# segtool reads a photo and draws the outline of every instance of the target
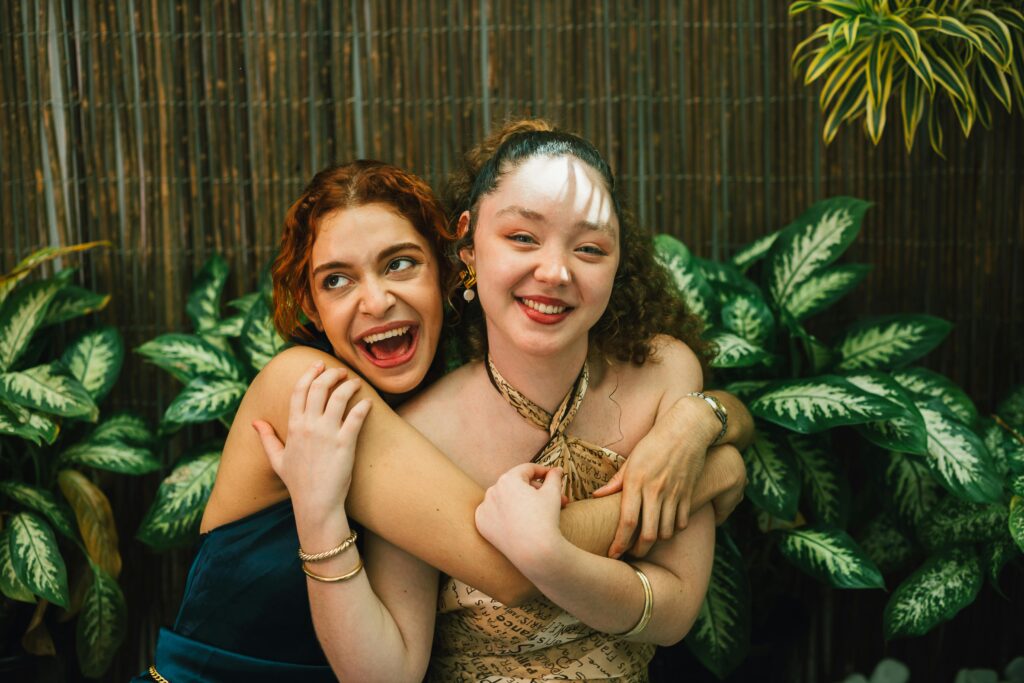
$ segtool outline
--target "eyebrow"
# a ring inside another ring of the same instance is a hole
[[[517,215],[525,219],[536,222],[546,222],[545,216],[539,212],[517,205],[510,205],[496,212],[495,217],[499,217],[508,214]],[[614,231],[609,223],[597,223],[590,221],[583,220],[575,223],[574,227],[584,230],[590,230],[608,233],[614,237]]]
[[[420,245],[412,242],[401,242],[386,248],[380,252],[377,256],[378,261],[384,260],[398,253],[408,250],[414,250],[422,254],[424,251]],[[326,270],[344,269],[353,268],[352,264],[343,261],[333,260],[318,265],[312,272],[313,278],[319,273]]]

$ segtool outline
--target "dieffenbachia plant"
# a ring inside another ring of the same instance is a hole
[[[60,621],[76,616],[77,654],[82,674],[99,678],[107,669],[126,632],[125,601],[117,582],[122,566],[116,526],[111,505],[89,470],[139,475],[160,467],[151,450],[152,435],[142,419],[127,413],[101,419],[98,404],[112,388],[123,364],[124,350],[120,333],[110,325],[88,329],[61,349],[54,348],[54,326],[104,308],[111,298],[70,284],[74,269],[61,270],[52,278],[29,281],[28,276],[41,264],[100,244],[94,243],[65,248],[46,248],[33,253],[0,279],[0,558],[0,591],[11,600],[37,604],[21,643],[31,654],[54,654],[55,648],[47,626],[47,605],[62,607]]]
[[[985,577],[995,582],[1002,566],[1024,549],[1024,439],[1024,392],[1004,402],[999,419],[981,420],[971,400],[949,378],[912,364],[937,346],[950,331],[950,323],[928,315],[893,315],[859,320],[827,341],[809,331],[807,321],[853,290],[869,271],[868,265],[838,262],[859,233],[868,202],[842,197],[817,203],[786,228],[763,237],[722,263],[698,258],[675,238],[661,234],[655,239],[658,256],[689,305],[706,320],[707,335],[719,348],[713,364],[719,383],[745,400],[757,423],[756,441],[743,453],[748,470],[747,494],[761,538],[801,571],[839,589],[884,589],[884,576],[925,558],[918,569],[895,587],[882,621],[886,638],[925,633],[973,601]],[[748,575],[732,537],[720,529],[711,584],[703,609],[686,642],[706,667],[722,677],[744,659],[750,628]],[[878,484],[853,496],[846,464],[832,444],[856,438]],[[874,500],[864,519],[851,519],[851,501]]]
[[[186,544],[194,540],[202,514],[214,482],[227,428],[251,380],[284,344],[273,326],[269,303],[269,283],[266,277],[259,291],[248,294],[228,303],[233,313],[223,316],[220,297],[228,275],[227,263],[218,255],[213,255],[196,276],[185,309],[193,325],[193,332],[164,334],[141,345],[136,351],[185,385],[166,408],[158,431],[168,437],[186,425],[216,422],[222,435],[215,441],[204,444],[179,459],[159,487],[156,499],[141,524],[138,534],[139,539],[151,546],[160,549]]]

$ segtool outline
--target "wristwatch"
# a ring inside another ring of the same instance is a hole
[[[704,401],[710,406],[721,423],[722,427],[720,432],[711,445],[715,445],[723,438],[726,433],[728,424],[728,413],[723,403],[713,396],[699,391],[687,393],[687,397],[696,397]]]

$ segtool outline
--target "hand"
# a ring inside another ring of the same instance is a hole
[[[721,525],[743,499],[747,480],[745,463],[740,453],[734,446],[728,444],[714,447],[708,451],[704,472],[705,476],[716,483],[711,501],[714,509],[716,525]]]
[[[526,462],[507,471],[487,490],[483,501],[476,510],[476,526],[481,535],[518,566],[543,552],[545,546],[562,538],[559,526],[559,512],[562,505],[561,484],[562,468],[551,468]],[[543,480],[538,487],[535,481],[539,479]]]
[[[324,369],[323,363],[317,362],[299,379],[291,395],[287,439],[287,445],[282,444],[271,425],[259,419],[253,423],[272,467],[287,488],[297,511],[301,509],[312,515],[327,515],[343,506],[349,490],[356,442],[371,403],[366,400],[360,401],[344,416],[345,409],[360,385],[359,378],[344,381],[348,371],[343,368]]]

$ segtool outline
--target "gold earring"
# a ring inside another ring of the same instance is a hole
[[[473,288],[477,281],[475,272],[471,264],[466,264],[466,269],[460,273],[460,279],[464,288],[463,297],[466,302],[474,301],[476,294]]]

